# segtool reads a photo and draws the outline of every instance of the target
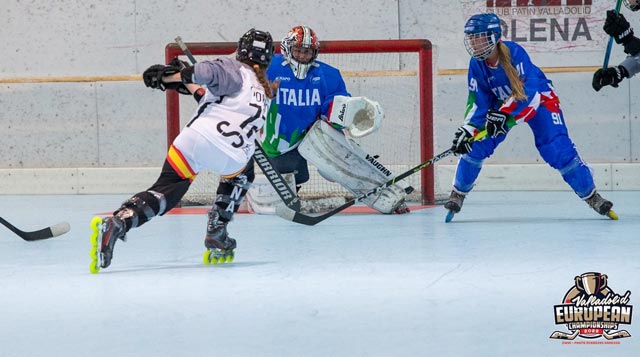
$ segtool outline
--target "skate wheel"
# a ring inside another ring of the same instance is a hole
[[[233,262],[234,258],[234,255],[232,254],[228,255],[226,257],[226,263],[230,263]]]
[[[92,260],[89,269],[92,274],[96,274],[100,271],[100,267],[97,260],[93,259]]]
[[[98,232],[101,224],[103,223],[103,221],[102,217],[98,216],[97,216],[93,218],[91,222],[91,227],[94,232]]]
[[[210,265],[211,263],[211,259],[210,254],[211,256],[211,251],[208,250],[204,252],[203,257],[203,263],[206,265]]]
[[[94,217],[91,222],[91,226],[92,232],[90,239],[91,248],[90,251],[90,255],[91,261],[89,269],[92,274],[97,274],[100,270],[98,255],[99,255],[98,251],[98,247],[99,243],[98,240],[100,233],[100,227],[103,222],[102,217]]]
[[[606,215],[611,219],[614,220],[618,220],[619,218],[617,214],[617,213],[612,210],[609,210]]]
[[[451,222],[451,221],[453,218],[455,214],[453,211],[448,211],[448,212],[445,218],[445,222],[447,223]]]

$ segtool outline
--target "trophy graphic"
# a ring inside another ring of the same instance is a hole
[[[601,290],[605,288],[607,284],[607,275],[595,272],[589,272],[575,277],[575,285],[577,289],[582,291],[589,295],[594,295],[599,294]]]
[[[575,286],[570,289],[565,296],[564,301],[568,303],[572,301],[577,295],[593,295],[599,297],[604,297],[611,291],[607,286],[607,275],[596,272],[588,272],[575,277]]]

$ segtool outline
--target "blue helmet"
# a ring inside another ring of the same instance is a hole
[[[483,60],[487,58],[501,39],[502,31],[500,20],[497,15],[490,13],[484,13],[471,16],[467,21],[464,28],[465,38],[465,47],[471,56],[478,60]]]

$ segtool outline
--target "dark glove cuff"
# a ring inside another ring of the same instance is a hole
[[[622,65],[619,65],[618,68],[620,72],[622,78],[629,78],[629,73],[627,69]]]
[[[640,53],[640,39],[634,36],[630,36],[630,37],[624,44],[624,52],[630,55],[634,56]]]
[[[181,72],[181,79],[183,83],[187,84],[194,83],[193,80],[193,75],[195,70],[194,67],[190,67],[183,69]]]

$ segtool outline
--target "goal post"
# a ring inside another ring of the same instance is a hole
[[[359,142],[367,152],[381,156],[380,161],[395,173],[399,174],[433,157],[433,86],[432,47],[430,41],[423,39],[401,39],[399,40],[349,40],[321,41],[319,60],[339,69],[345,79],[348,91],[354,96],[359,95],[366,96],[381,103],[386,114],[380,133],[375,133]],[[406,180],[416,189],[417,195],[414,199],[424,204],[435,204],[434,167],[430,166]],[[167,131],[167,145],[171,144],[180,131],[181,126],[181,99],[175,91],[166,91]],[[202,58],[230,55],[236,51],[237,42],[194,42],[186,44],[194,56]],[[176,43],[168,43],[165,48],[165,57],[166,63],[184,54]],[[275,42],[276,52],[280,51],[279,42]],[[208,191],[215,190],[209,186]],[[185,117],[184,107],[182,113]]]

